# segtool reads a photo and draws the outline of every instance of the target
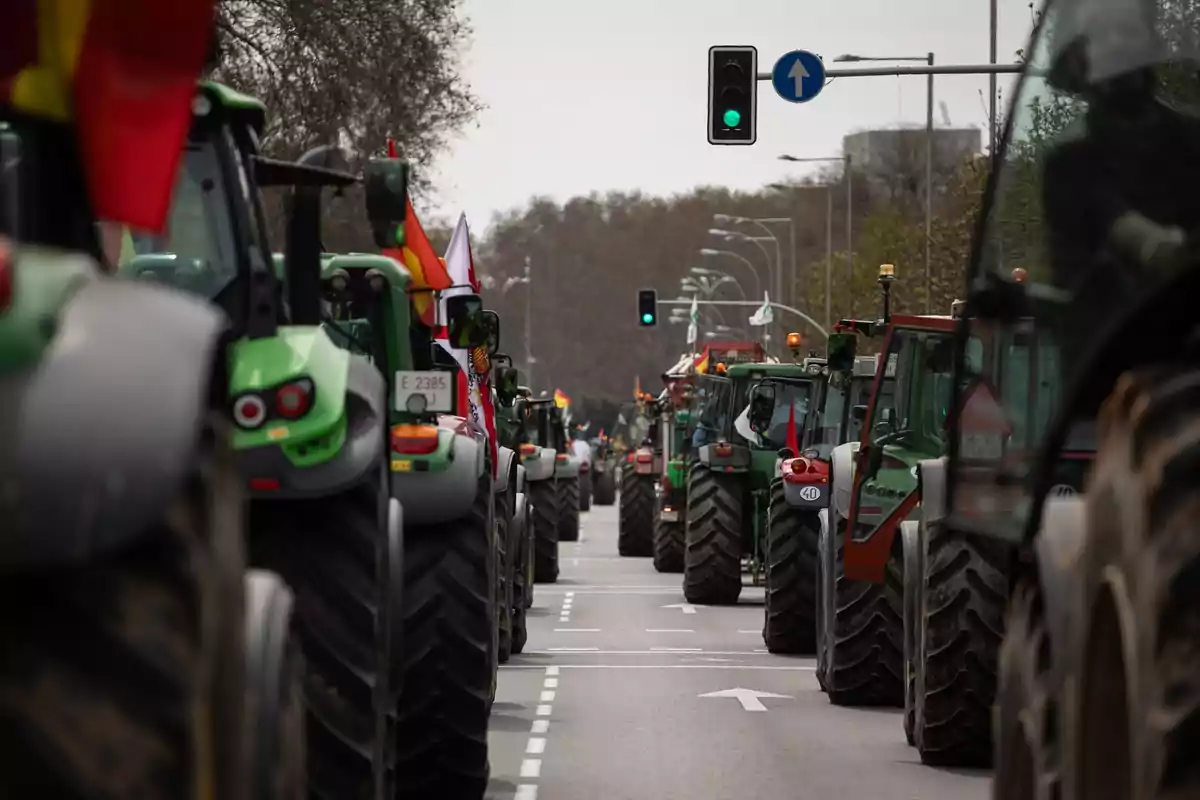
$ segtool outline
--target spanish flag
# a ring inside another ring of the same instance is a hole
[[[560,390],[556,388],[554,392],[554,399],[555,405],[559,408],[567,408],[570,404],[570,398]]]
[[[0,29],[0,91],[5,102],[18,112],[75,125],[81,161],[95,216],[157,233],[164,225],[191,116],[191,104],[214,30],[214,0],[4,0],[5,23]]]
[[[709,368],[709,355],[707,349],[694,362],[694,371],[698,374],[706,374]]]

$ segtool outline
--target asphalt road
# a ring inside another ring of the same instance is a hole
[[[680,575],[657,574],[649,560],[616,556],[616,507],[596,507],[583,515],[581,542],[560,544],[560,582],[536,586],[527,651],[502,668],[490,735],[492,780],[488,800],[878,800],[984,800],[990,793],[986,772],[926,768],[904,740],[900,710],[832,707],[815,682],[813,659],[767,655],[762,640],[762,590],[747,586],[737,607],[689,607],[683,600]]]

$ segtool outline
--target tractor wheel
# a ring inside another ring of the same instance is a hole
[[[619,501],[618,538],[618,552],[620,556],[631,557],[649,557],[653,555],[654,508],[653,477],[649,475],[640,475],[633,470],[626,470],[623,476]]]
[[[780,654],[809,654],[815,651],[815,583],[817,567],[817,539],[819,535],[819,520],[815,513],[791,508],[785,501],[782,481],[775,481],[772,487],[766,546],[766,577],[764,641],[769,652]]]
[[[682,573],[684,569],[685,538],[684,533],[684,523],[677,521],[667,521],[662,519],[660,515],[656,514],[653,542],[653,566],[659,573]]]
[[[281,578],[273,573],[256,570],[248,573],[245,581],[247,613],[246,643],[247,653],[247,700],[251,774],[250,800],[305,800],[308,796],[305,755],[306,741],[305,711],[303,694],[304,666],[293,613],[294,597]]]
[[[404,685],[400,696],[397,731],[398,746],[396,796],[482,798],[489,778],[487,729],[494,678],[493,640],[496,620],[493,530],[489,530],[490,476],[485,475],[478,483],[475,503],[466,515],[448,523],[406,530]]]
[[[559,514],[557,522],[558,534],[558,541],[574,542],[579,540],[580,506],[580,482],[578,476],[557,480],[559,496]]]
[[[510,539],[512,525],[512,509],[513,495],[511,486],[495,496],[495,515],[497,557],[496,561],[497,587],[496,605],[498,633],[497,663],[502,664],[508,663],[512,655],[513,625],[514,584],[513,576],[515,557]]]
[[[940,524],[926,525],[926,552],[923,576],[907,575],[905,581],[923,580],[920,599],[913,615],[915,655],[913,666],[913,738],[923,762],[933,766],[989,767],[992,756],[992,705],[995,697],[998,650],[1004,635],[1004,622],[1009,590],[1008,560],[1011,549],[1007,544],[965,535]]]
[[[559,574],[558,557],[558,528],[559,504],[558,493],[553,479],[527,482],[528,490],[533,512],[530,523],[533,527],[534,549],[534,580],[538,583],[556,583]]]
[[[830,528],[835,524],[832,507],[828,510],[829,525],[821,527],[818,537],[817,556],[817,567],[815,583],[815,627],[816,666],[815,675],[821,691],[828,693],[828,662],[829,640],[828,631],[831,625],[831,614],[829,608],[830,593],[827,588],[830,581],[831,567],[834,557],[830,550],[833,546],[833,536]]]
[[[0,712],[4,719],[0,743],[5,762],[0,774],[0,797],[106,800],[135,797],[145,800],[206,796],[248,799],[249,773],[246,759],[244,553],[242,481],[229,449],[229,425],[215,415],[202,433],[194,469],[163,517],[131,546],[76,565],[6,574],[0,582]]]
[[[593,496],[593,503],[597,506],[612,506],[616,501],[616,479],[613,471],[607,471],[602,473],[598,473],[594,479]]]
[[[902,609],[903,575],[897,557],[892,557],[887,563],[884,582],[880,584],[846,579],[842,571],[843,539],[839,531],[833,544],[835,561],[832,580],[824,586],[827,605],[825,638],[826,658],[826,690],[832,704],[846,706],[902,706],[904,694],[903,679],[903,626]]]
[[[386,645],[377,629],[377,614],[383,613],[385,587],[377,568],[386,535],[387,495],[386,473],[381,469],[371,478],[340,494],[313,499],[257,500],[251,504],[251,555],[255,566],[277,572],[295,593],[295,613],[304,656],[308,777],[311,794],[370,800],[391,756],[378,745],[389,724],[390,702],[376,690],[377,681],[388,681],[379,656]]]
[[[702,464],[695,464],[689,475],[685,531],[684,596],[689,603],[711,605],[728,605],[737,603],[742,586],[741,567],[742,543],[742,494],[738,479],[713,472]]]
[[[1200,724],[1200,624],[1196,624],[1200,609],[1200,494],[1195,477],[1200,460],[1200,444],[1195,431],[1200,398],[1200,373],[1193,366],[1150,367],[1123,375],[1099,411],[1097,451],[1085,495],[1085,533],[1072,575],[1072,589],[1062,676],[1070,706],[1063,710],[1064,796],[1144,800],[1200,796],[1200,739],[1194,734]]]
[[[578,507],[580,511],[589,511],[592,504],[593,486],[592,476],[590,471],[579,473],[579,502]]]
[[[996,696],[993,798],[997,800],[1024,800],[1041,797],[1059,797],[1059,781],[1057,709],[1049,675],[1052,650],[1043,621],[1041,599],[1036,582],[1021,581],[1014,592],[1008,615],[1006,636],[999,653],[998,683]]]
[[[513,654],[523,653],[528,638],[527,621],[527,610],[532,604],[532,593],[534,580],[532,558],[534,543],[532,539],[533,512],[527,496],[524,501],[525,507],[520,523],[514,525],[515,530],[512,538],[515,555],[512,573],[513,577],[512,643],[511,650]]]

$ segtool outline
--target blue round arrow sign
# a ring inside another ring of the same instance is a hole
[[[815,54],[804,50],[795,50],[781,56],[776,62],[772,71],[772,85],[779,96],[789,102],[798,103],[808,102],[816,97],[824,87],[826,80],[826,70],[821,58]]]

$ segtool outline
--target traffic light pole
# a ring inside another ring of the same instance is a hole
[[[1026,64],[966,64],[964,65],[912,66],[886,66],[830,69],[826,70],[826,79],[852,77],[959,75],[981,75],[1018,74],[1026,71]],[[758,81],[772,81],[772,72],[759,72],[756,76]],[[1030,74],[1042,74],[1040,70],[1031,70]]]
[[[694,301],[697,305],[732,306],[753,307],[760,308],[764,304],[759,301],[751,301],[677,300],[659,300],[657,305],[676,306],[690,306]],[[822,336],[828,337],[828,331],[813,318],[793,307],[769,300],[770,307],[796,315],[820,332]]]

